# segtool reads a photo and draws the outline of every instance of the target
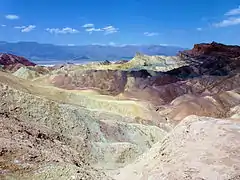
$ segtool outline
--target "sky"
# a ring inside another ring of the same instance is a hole
[[[72,46],[77,45],[95,44],[112,45],[141,44],[171,45],[184,47],[188,48],[193,46],[194,43],[210,42],[214,41],[227,44],[240,44],[240,4],[239,0],[203,0],[199,1],[189,0],[90,0],[1,0],[0,13],[0,41],[16,42],[19,41],[32,41],[42,43],[47,43]]]

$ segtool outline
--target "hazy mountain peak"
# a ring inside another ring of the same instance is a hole
[[[55,60],[59,61],[66,60],[72,60],[77,61],[86,60],[118,60],[123,59],[126,57],[132,58],[138,52],[149,55],[176,55],[180,50],[184,50],[184,48],[178,47],[167,46],[157,45],[141,45],[131,44],[122,46],[116,45],[82,45],[78,46],[76,45],[72,46],[64,45],[42,44],[35,42],[23,42],[21,41],[16,43],[0,42],[0,52],[16,54],[17,55],[23,56],[34,61],[41,60]],[[88,57],[85,60],[84,57]]]

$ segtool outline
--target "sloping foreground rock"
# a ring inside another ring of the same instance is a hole
[[[184,180],[194,179],[215,180],[236,180],[240,179],[240,125],[239,121],[232,121],[225,119],[217,119],[205,117],[189,116],[183,120],[180,124],[176,126],[170,134],[162,141],[157,143],[147,152],[141,156],[133,163],[121,169],[119,174],[115,176],[115,179],[120,180],[131,179],[138,180],[149,180],[147,179],[156,180],[162,179],[171,180],[175,180],[179,179]]]
[[[147,152],[141,156],[133,163],[121,169],[119,174],[114,177],[115,179],[120,180],[130,179],[139,180],[166,180],[175,180],[179,179],[184,180],[232,180],[236,180],[240,179],[240,125],[239,121],[232,121],[225,119],[217,119],[205,117],[189,116],[183,120],[180,124],[176,126],[170,134],[162,141],[157,143]]]
[[[31,180],[36,179],[40,180],[51,179],[58,180],[73,179],[77,180],[84,179],[89,179],[93,180],[98,179],[111,179],[101,172],[95,169],[89,165],[89,153],[87,147],[81,139],[63,135],[44,126],[31,122],[26,122],[13,117],[9,113],[2,114],[1,112],[0,117],[0,170],[0,179],[5,179]]]

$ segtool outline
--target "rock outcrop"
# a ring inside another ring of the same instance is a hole
[[[13,72],[15,71],[21,67],[26,66],[35,66],[36,64],[30,61],[23,57],[18,56],[10,54],[2,53],[0,53],[0,65],[2,65],[4,70],[5,69]]]
[[[235,58],[240,56],[240,48],[239,46],[227,45],[222,44],[214,42],[213,42],[210,44],[205,43],[201,44],[195,44],[192,50],[186,50],[180,53],[180,56],[184,56],[185,55],[191,57],[195,57],[204,55],[209,56],[217,56],[215,55],[224,56],[230,58]]]
[[[214,43],[208,44],[198,44],[193,46],[195,47],[191,50],[185,51],[180,53],[179,56],[186,61],[190,63],[190,66],[185,66],[175,70],[173,70],[169,73],[176,75],[181,75],[185,78],[187,74],[188,75],[192,74],[192,76],[205,75],[227,75],[233,71],[234,72],[239,72],[240,70],[240,46],[229,46],[212,42]]]

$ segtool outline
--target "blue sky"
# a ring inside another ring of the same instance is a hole
[[[240,44],[240,4],[239,0],[203,0],[199,1],[187,0],[183,0],[179,1],[175,0],[1,0],[0,13],[0,40],[13,42],[18,41],[35,41],[41,43],[64,44],[74,45],[93,44],[110,44],[114,45],[131,44],[161,44],[176,45],[184,47],[191,47],[195,43],[208,42],[215,41],[230,44]]]

